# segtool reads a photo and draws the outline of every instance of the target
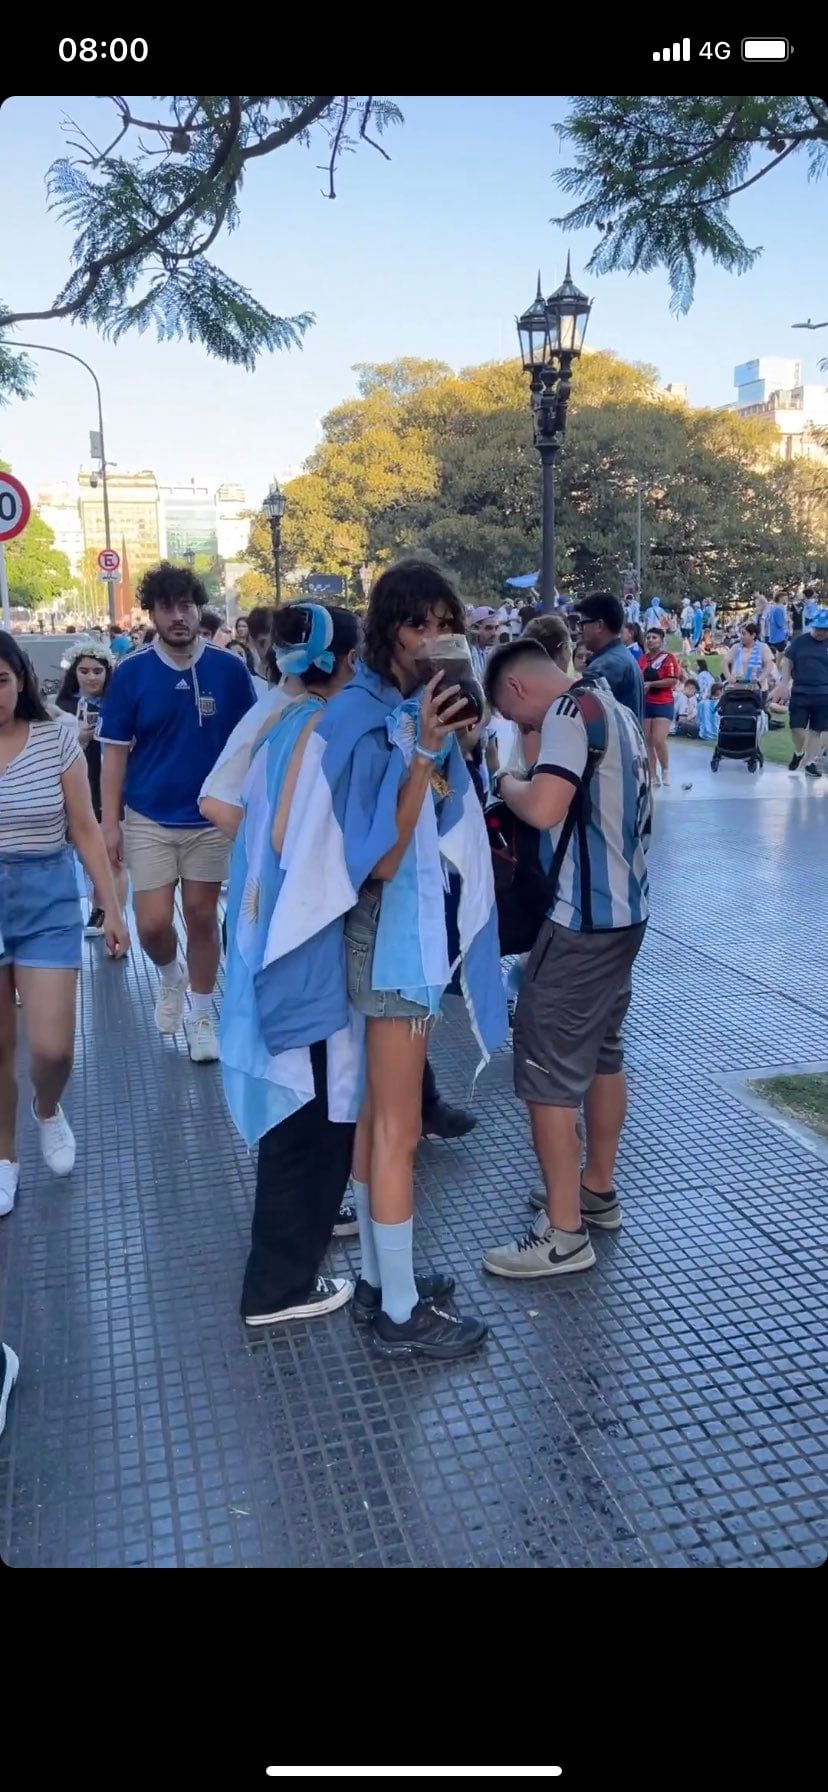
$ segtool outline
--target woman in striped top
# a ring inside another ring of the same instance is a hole
[[[19,992],[30,1054],[30,1072],[34,1090],[33,1113],[38,1125],[44,1158],[54,1174],[69,1175],[75,1163],[75,1141],[59,1102],[71,1070],[75,1019],[76,978],[80,963],[82,923],[69,836],[105,903],[104,933],[111,956],[120,958],[129,948],[129,936],[118,902],[103,837],[93,812],[85,760],[72,727],[50,718],[41,698],[31,664],[12,636],[0,630],[0,1215],[12,1211],[20,1172],[15,1154],[16,1093],[15,986]]]

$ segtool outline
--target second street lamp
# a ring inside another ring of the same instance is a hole
[[[544,301],[539,274],[536,299],[517,321],[523,369],[529,375],[534,439],[542,464],[542,539],[541,594],[544,611],[554,609],[556,582],[555,554],[554,463],[563,443],[571,385],[572,362],[580,355],[592,301],[574,285],[568,255],[565,278],[560,287]]]
[[[263,504],[263,509],[270,527],[275,576],[276,600],[276,607],[279,607],[281,599],[281,527],[286,508],[286,498],[279,485],[278,481],[274,476]]]

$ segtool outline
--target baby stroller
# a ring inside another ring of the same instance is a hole
[[[763,725],[764,703],[762,692],[754,685],[733,684],[727,687],[719,700],[717,741],[711,761],[711,769],[716,772],[723,758],[747,761],[749,773],[755,773],[765,762],[759,743],[759,735]]]

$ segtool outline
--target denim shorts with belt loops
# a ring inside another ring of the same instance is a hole
[[[408,1019],[413,1025],[426,1026],[430,1019],[428,1009],[424,1006],[407,1000],[396,991],[372,989],[373,963],[382,892],[373,885],[365,885],[360,893],[357,904],[346,916],[344,931],[349,1001],[359,1014],[371,1019]]]
[[[83,929],[74,856],[72,849],[67,846],[51,853],[0,852],[0,965],[17,965],[24,968],[79,970],[81,966]]]

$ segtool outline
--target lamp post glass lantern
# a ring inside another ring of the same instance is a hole
[[[281,599],[281,527],[286,508],[286,498],[279,485],[278,481],[274,476],[263,504],[263,510],[270,527],[275,579],[276,607],[279,607]]]
[[[554,464],[564,438],[571,385],[572,362],[580,355],[592,301],[573,283],[569,255],[563,283],[544,300],[539,274],[535,300],[516,321],[523,369],[529,375],[534,439],[542,465],[542,545],[541,590],[543,609],[553,610],[556,592],[554,499]]]

